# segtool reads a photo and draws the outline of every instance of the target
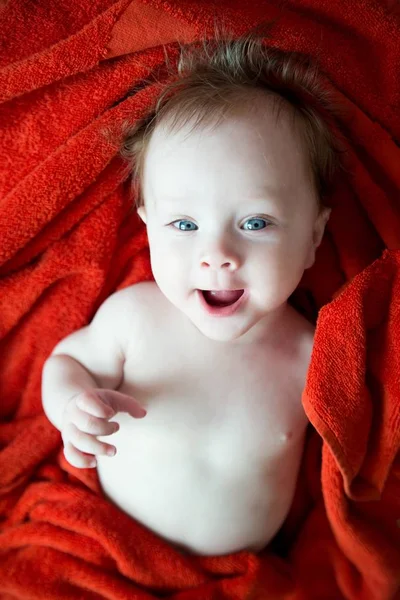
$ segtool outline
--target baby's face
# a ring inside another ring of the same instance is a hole
[[[272,111],[264,111],[262,115],[247,114],[227,120],[213,131],[201,130],[188,134],[189,127],[173,135],[160,126],[153,132],[146,159],[144,177],[145,206],[138,211],[141,218],[146,221],[153,275],[161,291],[208,338],[221,341],[236,340],[254,328],[261,332],[264,323],[271,320],[271,314],[279,312],[300,281],[304,271],[312,265],[330,210],[319,216],[315,194],[306,174],[306,158],[295,135],[290,129],[289,119],[276,123]],[[247,299],[232,316],[218,317],[208,314],[200,301],[198,290],[222,290],[246,289]]]

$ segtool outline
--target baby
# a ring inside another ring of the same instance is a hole
[[[190,121],[173,132],[169,119],[159,122],[153,130],[146,151],[143,174],[143,201],[137,212],[146,225],[154,281],[138,283],[112,294],[98,310],[92,322],[59,342],[44,366],[42,384],[43,408],[50,421],[61,431],[66,459],[77,468],[97,467],[105,497],[183,552],[215,556],[243,550],[258,552],[267,546],[283,524],[292,503],[308,423],[301,401],[313,345],[314,327],[288,303],[288,299],[315,258],[331,209],[319,206],[317,193],[310,178],[309,157],[285,110],[278,121],[271,107],[271,95],[254,88],[213,128],[203,126],[190,130]]]

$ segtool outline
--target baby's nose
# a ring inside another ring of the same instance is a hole
[[[218,250],[213,251],[204,253],[201,258],[201,267],[216,269],[225,268],[225,269],[234,270],[238,269],[240,263],[239,258],[234,252],[230,252]]]

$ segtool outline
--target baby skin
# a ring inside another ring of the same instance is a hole
[[[116,333],[129,326],[133,334],[123,362],[123,379],[117,390],[127,398],[94,392],[94,387],[70,401],[64,415],[62,430],[64,443],[72,443],[76,451],[64,453],[77,466],[85,466],[95,454],[99,477],[105,496],[128,514],[185,552],[206,555],[218,555],[246,549],[256,553],[264,548],[280,528],[291,505],[300,463],[307,420],[300,400],[312,348],[313,327],[289,305],[273,342],[231,346],[222,350],[200,335],[162,294],[154,282],[145,282],[119,292],[109,303],[107,318],[112,319],[112,304],[119,309],[113,320]],[[94,347],[91,357],[84,355],[83,346],[89,353],[89,332],[83,328],[60,344],[54,357],[75,356],[95,371],[102,390],[107,391],[107,381],[99,376]],[[120,426],[117,432],[86,441],[80,433],[96,426],[94,420],[73,412],[77,400],[81,412],[102,418],[104,430],[116,423]],[[117,450],[112,459],[105,454],[110,445]],[[99,321],[94,339],[101,344]],[[123,314],[127,315],[124,327],[117,325]],[[142,419],[140,406],[148,412]],[[78,448],[85,462],[79,462]],[[134,313],[129,324],[129,309]]]
[[[76,467],[87,468],[94,456],[103,493],[112,502],[182,552],[204,555],[220,555],[243,550],[258,552],[265,548],[281,527],[289,511],[296,486],[308,421],[301,400],[313,347],[314,327],[287,302],[306,269],[312,265],[330,212],[318,212],[307,174],[306,161],[298,140],[285,122],[279,125],[267,111],[257,116],[251,110],[209,132],[172,134],[160,126],[150,141],[144,177],[146,204],[137,211],[147,226],[152,270],[155,281],[138,283],[114,294],[101,306],[91,324],[60,341],[44,366],[42,387],[44,412],[62,433],[65,457]],[[116,450],[111,458],[106,453],[110,446]]]

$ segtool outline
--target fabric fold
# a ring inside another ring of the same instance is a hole
[[[383,256],[363,271],[329,304],[321,308],[318,317],[313,354],[307,376],[307,383],[303,395],[303,403],[311,422],[330,447],[343,476],[346,494],[353,500],[375,500],[380,498],[385,483],[400,448],[400,382],[398,376],[400,369],[400,306],[396,300],[400,292],[400,252],[385,250]]]
[[[400,83],[397,66],[400,62],[400,20],[392,5],[369,0],[293,3],[224,1],[217,4],[171,0],[106,0],[54,3],[49,0],[31,4],[18,0],[0,6],[0,26],[4,42],[0,50],[0,403],[0,599],[146,599],[164,597],[179,600],[397,600],[400,596],[400,413],[399,366],[400,159]],[[42,413],[41,374],[44,362],[60,339],[88,323],[108,294],[152,277],[145,228],[131,208],[130,188],[116,149],[103,134],[108,127],[117,132],[124,120],[140,118],[157,96],[166,56],[176,57],[176,41],[189,42],[213,31],[215,20],[222,21],[237,36],[262,23],[273,21],[270,45],[306,53],[319,62],[322,80],[347,110],[348,117],[338,124],[346,136],[348,169],[336,183],[331,198],[332,214],[314,266],[306,271],[290,302],[316,326],[315,343],[302,400],[310,421],[295,495],[288,517],[273,541],[259,554],[244,552],[215,557],[186,556],[106,500],[95,470],[76,470],[64,459],[61,436]]]

